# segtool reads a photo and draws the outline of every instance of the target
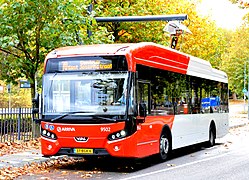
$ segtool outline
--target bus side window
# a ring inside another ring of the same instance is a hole
[[[137,93],[138,97],[137,96],[138,104],[144,103],[145,105],[146,103],[147,113],[148,114],[152,113],[151,112],[151,95],[150,97],[151,91],[150,82],[146,81],[140,81],[139,79],[138,84],[138,89]]]

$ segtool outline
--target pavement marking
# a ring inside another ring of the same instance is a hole
[[[43,158],[40,157],[34,157],[35,160],[39,160]]]
[[[31,161],[35,159],[32,158],[24,158],[26,159],[22,159],[22,161]]]
[[[178,165],[174,166],[173,166],[169,168],[160,170],[147,173],[140,175],[138,175],[130,177],[119,179],[122,180],[127,180],[139,178],[155,174],[164,172],[180,168],[191,165],[196,164],[198,163],[207,161],[222,157],[233,153],[236,151],[230,151],[232,152],[227,152],[227,153],[212,157],[196,161],[184,164],[177,166]]]

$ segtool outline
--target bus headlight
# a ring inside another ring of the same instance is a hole
[[[57,138],[56,134],[52,132],[41,128],[41,136],[51,139],[56,140]]]
[[[120,133],[121,136],[126,136],[126,131],[125,130],[121,130]]]
[[[45,130],[43,130],[42,133],[44,135],[46,135],[47,131]]]
[[[127,132],[125,130],[121,130],[121,131],[116,132],[109,135],[108,138],[108,139],[112,141],[113,140],[121,139],[127,136]]]

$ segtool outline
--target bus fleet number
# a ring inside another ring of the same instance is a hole
[[[100,128],[101,132],[110,132],[111,131],[110,127],[102,127]]]

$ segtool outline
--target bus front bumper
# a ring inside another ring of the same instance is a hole
[[[70,147],[65,147],[62,142],[64,141],[59,142],[56,140],[51,140],[47,138],[43,137],[41,137],[42,145],[42,154],[45,156],[55,156],[59,155],[78,156],[104,156],[125,157],[137,157],[136,151],[137,153],[136,147],[134,143],[135,141],[130,137],[113,141],[104,140],[106,141],[99,143],[103,145],[94,146],[94,145],[90,143],[88,144],[75,144],[71,143],[73,145]],[[70,144],[70,143],[67,143],[67,145]]]

